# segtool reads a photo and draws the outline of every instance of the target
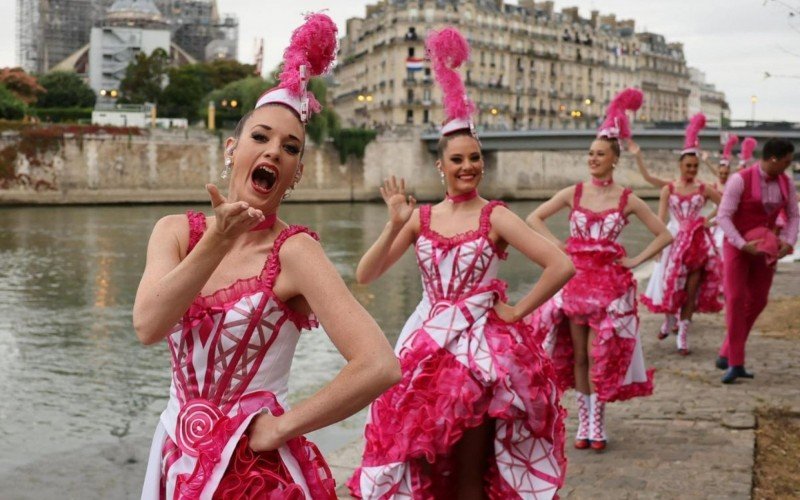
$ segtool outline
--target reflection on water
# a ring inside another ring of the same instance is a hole
[[[154,222],[163,215],[200,207],[153,206],[115,207],[49,207],[0,209],[0,422],[0,472],[56,452],[70,450],[124,436],[150,436],[166,401],[169,379],[169,357],[164,343],[146,349],[139,344],[131,327],[131,307],[144,263],[147,239]],[[356,262],[384,226],[387,213],[383,205],[316,204],[286,206],[280,215],[289,222],[306,224],[318,231],[327,253],[352,290],[394,342],[407,316],[414,310],[422,292],[413,254],[410,250],[383,278],[368,287],[354,284]],[[344,363],[321,331],[316,331],[302,336],[290,381],[293,398],[304,397],[320,387]],[[520,255],[512,251],[508,262],[501,266],[500,277],[508,281],[512,301],[517,299],[529,289],[539,272]],[[633,252],[642,248],[648,237],[641,225],[635,222],[626,235]],[[531,202],[514,202],[509,207],[523,217],[536,206]],[[564,236],[567,227],[563,216],[553,221],[557,235]]]

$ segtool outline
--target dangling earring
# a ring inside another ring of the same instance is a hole
[[[445,176],[443,172],[443,171],[440,170],[440,177],[442,185],[445,185]]]
[[[224,168],[220,175],[222,179],[227,179],[231,172],[232,168],[233,160],[232,161],[233,148],[230,148],[225,151],[226,156],[224,162]]]
[[[226,157],[224,161],[224,165],[225,167],[221,173],[220,176],[223,180],[228,178],[231,172],[232,168],[232,160],[230,157]]]
[[[292,185],[289,187],[282,197],[282,200],[286,200],[290,197],[292,192],[296,185],[299,181],[302,175],[300,168],[297,168],[294,176]]]

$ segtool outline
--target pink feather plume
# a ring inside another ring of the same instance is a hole
[[[746,137],[742,142],[740,157],[743,161],[747,161],[753,158],[753,154],[757,146],[757,140],[751,137]]]
[[[726,159],[730,159],[733,149],[739,141],[738,135],[733,134],[729,134],[729,135],[723,149],[722,157]]]
[[[470,48],[468,43],[457,29],[447,27],[439,31],[433,31],[427,36],[426,47],[433,64],[434,75],[443,92],[443,103],[447,121],[454,119],[469,119],[475,109],[474,103],[467,98],[465,88],[460,75],[456,70],[469,59]]]
[[[291,93],[298,95],[304,90],[299,66],[306,65],[307,79],[326,73],[332,65],[336,55],[338,30],[335,24],[329,16],[321,13],[314,13],[305,15],[305,23],[293,31],[289,45],[284,52],[284,67],[279,77],[280,81],[279,87],[288,89]],[[318,113],[322,107],[309,91],[309,113]]]
[[[685,136],[684,149],[695,148],[699,146],[699,134],[706,124],[706,116],[702,113],[697,113],[691,118],[686,130]]]
[[[606,118],[599,129],[604,130],[615,128],[619,128],[619,139],[629,139],[632,135],[629,120],[626,113],[628,111],[635,111],[639,109],[643,102],[643,94],[641,90],[634,88],[627,88],[617,94],[609,105],[606,112]]]

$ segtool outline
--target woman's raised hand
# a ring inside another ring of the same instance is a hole
[[[244,201],[229,203],[214,184],[207,184],[206,188],[210,196],[211,201],[216,217],[214,229],[219,236],[227,240],[233,240],[245,233],[263,221],[265,217],[262,211],[251,207]]]
[[[391,176],[390,178],[384,181],[384,185],[380,188],[380,192],[388,208],[390,220],[393,224],[400,226],[404,225],[410,218],[416,205],[416,200],[410,195],[406,196],[405,191],[405,181],[400,177],[399,184],[395,176]]]

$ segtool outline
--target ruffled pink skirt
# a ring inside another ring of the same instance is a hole
[[[698,218],[683,226],[676,235],[670,251],[664,273],[663,298],[660,304],[655,302],[648,296],[642,295],[641,300],[651,312],[660,313],[677,314],[686,302],[687,294],[685,289],[688,276],[699,269],[702,273],[695,312],[706,313],[718,312],[723,309],[722,294],[722,262],[711,231],[705,227],[705,218]]]
[[[305,500],[305,494],[300,485],[296,484],[284,464],[277,450],[266,452],[253,452],[248,445],[248,437],[244,433],[238,442],[225,473],[220,482],[213,496],[214,500],[262,499],[277,500]],[[289,445],[302,470],[309,487],[313,490],[314,498],[336,500],[335,483],[329,468],[314,444],[302,437],[298,437]]]
[[[560,394],[555,382],[552,365],[532,337],[532,331],[521,322],[513,324],[504,323],[490,309],[475,328],[469,328],[444,348],[429,335],[425,325],[410,336],[401,355],[402,380],[373,403],[365,430],[366,442],[362,465],[347,483],[354,497],[361,498],[391,498],[396,497],[422,499],[452,498],[456,476],[454,448],[466,430],[488,423],[494,428],[493,449],[488,459],[484,482],[486,495],[497,499],[532,498],[534,490],[541,492],[540,498],[551,498],[563,483],[566,461],[563,451],[564,437],[564,411],[558,403]],[[454,355],[453,349],[469,345],[463,355]]]
[[[623,247],[615,243],[569,240],[567,249],[576,268],[576,274],[561,291],[526,319],[536,333],[537,338],[542,339],[555,367],[558,384],[562,390],[574,387],[574,351],[568,321],[590,326],[596,333],[590,352],[594,364],[590,376],[600,401],[611,402],[652,394],[654,369],[645,370],[640,340],[636,295],[636,283],[630,270],[619,265],[615,262],[626,254]]]

